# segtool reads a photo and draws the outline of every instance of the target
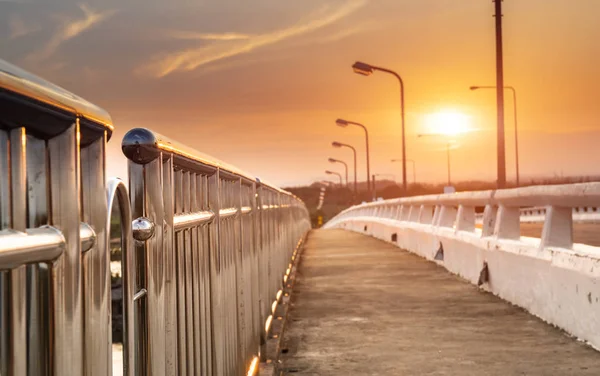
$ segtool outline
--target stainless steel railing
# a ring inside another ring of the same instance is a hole
[[[112,209],[118,206],[121,237],[123,289],[124,375],[245,375],[256,367],[268,330],[273,305],[278,302],[289,264],[302,237],[310,227],[307,210],[298,198],[224,163],[173,142],[149,130],[137,129],[129,132],[123,141],[123,151],[129,159],[129,192],[121,180],[107,181],[105,174],[106,146],[113,129],[108,113],[78,97],[0,60],[0,375],[108,375],[112,373],[110,235]]]
[[[280,288],[293,252],[298,242],[309,227],[308,213],[302,202],[294,196],[223,163],[191,150],[147,129],[133,129],[123,139],[123,151],[129,160],[130,194],[134,219],[134,234],[140,274],[139,284],[148,291],[141,315],[146,320],[140,329],[145,340],[140,344],[141,373],[160,375],[244,375],[258,357],[261,343],[265,340],[264,326]],[[143,230],[136,230],[136,223],[140,223]],[[150,237],[147,228],[152,228]]]

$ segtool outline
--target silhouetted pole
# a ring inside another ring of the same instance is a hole
[[[416,164],[414,160],[408,159],[407,162],[411,162],[412,163],[413,175],[413,184],[416,184]],[[392,159],[391,162],[393,163],[397,162],[401,162],[403,160],[399,159]]]
[[[373,174],[371,180],[373,185],[372,189],[373,195],[373,201],[376,201],[377,196],[376,191],[376,176],[374,175]]]
[[[352,67],[355,73],[367,76],[371,75],[375,70],[391,74],[397,78],[400,86],[400,103],[402,127],[402,165],[403,187],[405,193],[407,189],[406,166],[406,155],[405,132],[405,106],[404,85],[402,77],[397,73],[395,71],[361,62],[355,62]]]
[[[346,162],[334,158],[330,158],[328,159],[330,163],[340,163],[344,165],[345,169],[345,184],[347,188],[348,186],[348,166]]]
[[[518,131],[518,126],[517,103],[517,98],[516,89],[512,86],[505,86],[504,89],[512,91],[513,97],[514,119],[514,132],[515,146],[516,182],[517,187],[520,186],[519,160],[519,154]],[[496,86],[471,86],[470,88],[471,90],[484,89],[496,89]]]
[[[371,193],[370,168],[370,163],[369,140],[369,135],[366,126],[360,123],[349,121],[342,119],[337,119],[336,124],[341,127],[345,127],[348,125],[353,125],[361,127],[365,131],[366,147],[366,153],[367,185],[369,193]]]
[[[339,184],[341,188],[343,185],[342,175],[339,173],[327,170],[325,173],[331,175],[335,175],[339,177]]]
[[[357,195],[357,154],[356,150],[353,146],[346,144],[338,142],[332,142],[332,146],[337,148],[346,147],[352,149],[354,158],[354,191],[356,197]]]
[[[504,122],[504,90],[503,61],[502,19],[502,0],[494,0],[495,6],[496,45],[496,73],[497,81],[496,85],[497,105],[497,188],[505,188],[506,182],[505,153]]]

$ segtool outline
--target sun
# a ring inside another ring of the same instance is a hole
[[[454,136],[466,133],[471,131],[470,117],[462,113],[454,111],[442,111],[426,115],[425,120],[425,125],[427,129],[427,133],[437,134],[450,136]]]

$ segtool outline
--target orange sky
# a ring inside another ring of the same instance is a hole
[[[488,0],[310,0],[290,2],[271,0],[214,0],[197,4],[192,0],[141,1],[94,0],[82,5],[74,0],[56,0],[51,4],[0,0],[0,49],[2,57],[50,80],[107,109],[112,115],[117,129],[110,143],[109,174],[124,175],[119,142],[130,127],[148,127],[280,185],[302,184],[325,178],[328,156],[350,160],[350,151],[330,148],[333,140],[353,144],[359,149],[359,179],[365,180],[363,135],[358,127],[340,128],[333,123],[338,116],[366,124],[371,132],[372,172],[400,174],[400,165],[388,161],[401,156],[398,87],[392,76],[378,73],[368,78],[353,74],[350,66],[356,59],[397,70],[405,79],[407,118],[407,157],[416,160],[418,181],[443,182],[446,176],[445,143],[441,138],[416,138],[424,129],[425,115],[442,110],[460,111],[468,116],[477,131],[456,139],[457,147],[452,153],[452,179],[496,179],[495,98],[493,91],[468,91],[470,85],[494,85],[495,75],[493,4]],[[600,92],[600,23],[596,22],[600,7],[598,0],[505,0],[505,84],[516,86],[518,96],[522,177],[596,174],[600,159],[596,144],[600,137],[600,106],[596,105]],[[511,97],[507,95],[507,178],[514,179],[513,115]]]

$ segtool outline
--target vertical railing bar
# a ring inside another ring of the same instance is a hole
[[[214,235],[212,230],[214,225],[203,226],[202,231],[203,236],[202,241],[203,246],[202,259],[203,274],[202,272],[204,289],[203,296],[204,300],[203,315],[204,350],[204,354],[206,367],[205,370],[207,375],[213,374],[214,366],[214,361],[213,357],[214,351],[213,331],[212,306],[212,279],[211,246]],[[210,191],[209,184],[209,176],[202,176],[202,208],[207,210],[218,209],[215,205],[211,205],[209,198]]]
[[[193,316],[192,320],[193,326],[193,353],[195,364],[194,374],[202,374],[202,367],[203,365],[201,352],[200,313],[200,287],[201,289],[200,277],[198,243],[198,228],[194,227],[189,230],[189,234],[191,245],[191,259],[192,281],[192,291],[193,295],[192,302]],[[198,198],[197,175],[194,173],[190,173],[189,180],[189,193],[190,201],[188,210],[192,212],[196,212],[201,210],[198,204]]]
[[[148,315],[149,304],[147,297],[134,303],[130,300],[126,301],[125,305],[132,306],[132,309],[135,319],[136,317],[133,337],[135,342],[131,344],[130,348],[134,355],[135,363],[131,370],[136,375],[144,375],[148,374],[152,368],[153,360],[149,359],[150,352],[149,341],[150,335]],[[146,216],[146,204],[144,170],[144,166],[129,161],[128,166],[129,188],[129,198],[131,214],[131,218],[138,218]],[[137,272],[133,280],[135,291],[143,288],[148,290],[147,277],[147,271],[148,259],[146,242],[136,241],[132,245],[132,249],[134,264],[130,267]],[[128,266],[122,265],[124,272]]]
[[[164,317],[164,346],[166,375],[180,375],[182,371],[179,369],[178,356],[178,331],[179,323],[177,311],[178,277],[177,268],[178,268],[175,245],[174,221],[175,207],[175,200],[177,196],[177,191],[175,181],[174,164],[173,155],[167,154],[162,156],[161,160],[162,174],[162,206],[164,214],[163,222],[164,226],[162,244],[162,253],[160,257],[163,263],[163,276],[165,293],[164,300],[164,306],[161,307]]]
[[[111,302],[111,283],[109,249],[105,235],[107,231],[106,219],[108,216],[107,201],[97,199],[105,195],[105,156],[106,132],[96,140],[81,150],[81,157],[82,221],[91,225],[97,235],[94,246],[83,255],[82,271],[83,285],[83,310],[84,314],[83,327],[85,360],[84,365],[84,373],[89,376],[96,375],[107,375],[112,361]]]
[[[54,264],[52,272],[52,295],[54,301],[52,315],[52,328],[54,349],[52,358],[53,374],[58,375],[78,375],[83,374],[83,341],[81,336],[82,330],[82,285],[80,239],[79,235],[80,217],[80,187],[79,120],[75,124],[59,135],[48,141],[48,151],[50,166],[51,217],[50,224],[59,229],[65,238],[66,244],[64,253]]]
[[[191,235],[191,231],[187,229],[181,232],[182,241],[181,245],[184,258],[185,276],[185,317],[186,323],[185,327],[186,341],[186,365],[187,373],[191,375],[195,374],[194,334],[194,321],[193,298],[193,267],[192,258]],[[181,184],[182,190],[181,194],[182,196],[182,212],[191,212],[191,192],[190,171],[183,171]]]
[[[212,368],[213,374],[221,375],[225,373],[223,369],[223,350],[221,326],[222,315],[221,314],[220,290],[221,286],[220,275],[220,270],[221,266],[220,259],[220,241],[219,237],[220,221],[220,217],[219,212],[221,207],[220,202],[220,184],[219,169],[217,168],[214,174],[210,176],[208,184],[209,206],[211,211],[215,212],[215,218],[209,226],[210,230],[209,262],[210,268],[210,316],[211,326],[210,330],[211,336],[211,346]]]
[[[50,345],[49,340],[49,329],[48,313],[50,309],[49,298],[50,300],[49,287],[50,283],[48,265],[43,264],[28,265],[27,277],[28,333],[28,373],[33,376],[48,374],[49,370],[48,349]],[[35,228],[48,223],[48,204],[47,189],[48,191],[46,144],[44,140],[37,139],[31,136],[27,136],[27,179],[28,205],[28,228]],[[4,176],[1,171],[0,176]]]
[[[183,376],[187,375],[187,364],[186,360],[187,356],[186,323],[186,288],[185,251],[183,233],[184,232],[180,231],[174,234],[175,240],[175,246],[176,268],[177,272],[176,276],[177,296],[177,337],[178,367],[179,375]],[[174,198],[174,213],[177,214],[183,213],[183,170],[176,170],[174,173],[174,182],[173,186]]]
[[[27,324],[26,320],[27,312],[26,298],[27,266],[20,266],[9,271],[10,287],[10,294],[9,303],[10,345],[9,372],[13,375],[25,375],[27,371]],[[27,192],[26,151],[27,139],[24,127],[10,130],[10,171],[11,209],[11,229],[24,232],[27,227]]]
[[[9,145],[7,132],[0,130],[0,177],[4,177],[0,181],[0,231],[9,228],[10,224],[10,192]],[[9,318],[8,311],[9,306],[8,301],[9,295],[8,272],[4,271],[0,271],[0,374],[4,375],[8,375],[9,354],[9,335],[8,322]]]

